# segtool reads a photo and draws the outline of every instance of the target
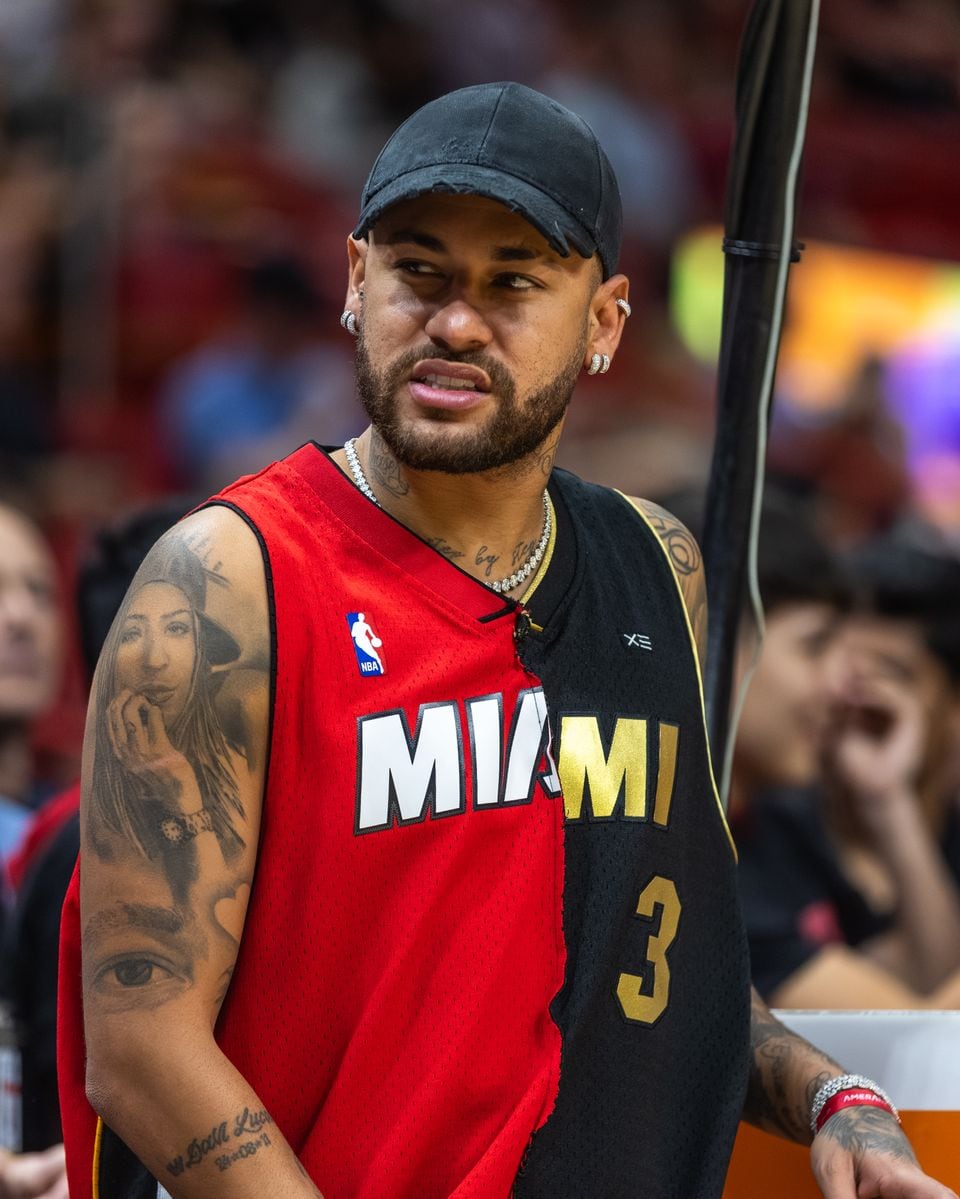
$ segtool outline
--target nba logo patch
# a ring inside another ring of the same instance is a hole
[[[359,671],[362,676],[379,676],[385,674],[385,667],[381,651],[383,643],[367,619],[363,612],[354,612],[345,614],[358,664]]]

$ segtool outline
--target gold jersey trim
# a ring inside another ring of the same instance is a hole
[[[532,580],[530,585],[520,598],[520,602],[526,603],[540,585],[550,565],[554,551],[557,533],[556,510],[548,490],[547,497],[551,518],[551,528],[549,540],[541,563]]]
[[[97,1122],[93,1153],[92,1168],[92,1199],[100,1199],[99,1179],[101,1150],[104,1126],[102,1118],[98,1117]]]
[[[703,679],[698,650],[681,584],[666,547],[647,515],[642,508],[633,498],[618,490],[614,489],[628,505],[634,509],[649,529],[666,560],[677,589],[690,643],[697,679],[701,713],[707,758],[708,771],[713,794],[735,861],[739,861],[737,850],[721,800],[715,778],[706,719]]]

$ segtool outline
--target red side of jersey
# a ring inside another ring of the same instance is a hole
[[[245,515],[264,541],[275,607],[275,689],[271,751],[256,871],[239,958],[216,1032],[221,1047],[251,1084],[327,1199],[506,1199],[531,1136],[553,1109],[560,1066],[560,1037],[548,1009],[564,978],[562,805],[542,781],[550,772],[543,692],[515,654],[515,610],[364,499],[323,453],[309,446],[220,497]]]

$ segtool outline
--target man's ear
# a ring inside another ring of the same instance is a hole
[[[362,293],[365,276],[365,265],[369,244],[366,239],[356,239],[352,236],[348,236],[347,241],[348,263],[348,281],[345,302],[345,308],[351,310],[359,317],[362,303]]]
[[[588,335],[585,366],[589,366],[592,355],[598,354],[612,362],[621,338],[627,316],[624,305],[618,305],[617,300],[628,301],[629,281],[625,275],[617,274],[602,282],[596,289],[591,300],[588,322]]]

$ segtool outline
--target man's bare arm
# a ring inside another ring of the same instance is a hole
[[[165,535],[149,554],[129,590],[102,653],[89,706],[83,766],[81,915],[88,1096],[106,1124],[126,1142],[176,1199],[277,1195],[291,1198],[318,1194],[255,1093],[214,1043],[214,1025],[231,977],[243,928],[258,842],[269,707],[269,617],[262,559],[256,537],[238,515],[220,507],[193,515]]]
[[[701,665],[704,666],[707,644],[707,597],[702,555],[696,540],[684,524],[665,509],[647,499],[631,498],[631,502],[640,510],[663,543],[681,589]]]

